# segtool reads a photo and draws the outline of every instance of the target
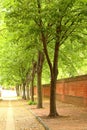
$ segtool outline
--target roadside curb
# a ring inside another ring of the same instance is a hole
[[[42,120],[41,118],[37,116],[34,112],[31,112],[33,111],[29,109],[30,111],[35,117],[43,126],[45,129],[46,130],[51,130]]]

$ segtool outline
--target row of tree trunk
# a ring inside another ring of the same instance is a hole
[[[29,69],[29,73],[28,71],[26,75],[26,80],[23,80],[23,81],[22,85],[18,85],[17,83],[16,88],[17,97],[18,96],[22,96],[22,97],[25,101],[26,99],[29,100],[34,101],[34,82],[35,74],[37,74],[37,108],[42,108],[43,107],[42,104],[42,71],[44,60],[44,56],[43,52],[39,51],[38,52],[38,61],[37,62],[33,61],[32,62],[32,67],[31,72]]]

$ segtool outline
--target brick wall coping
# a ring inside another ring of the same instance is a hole
[[[61,79],[57,80],[57,82],[69,82],[76,81],[80,81],[87,80],[87,75],[79,75],[81,76],[76,76],[74,77]]]
[[[67,82],[80,81],[87,80],[87,75],[79,75],[81,76],[77,76],[69,78],[65,78],[57,80],[57,83],[63,82]],[[49,84],[44,84],[41,86],[45,87],[49,87],[51,85]]]

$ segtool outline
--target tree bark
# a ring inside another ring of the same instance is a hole
[[[16,85],[16,92],[17,96],[21,96],[20,95],[19,85]]]
[[[29,90],[29,85],[28,84],[26,85],[27,91],[27,96],[26,97],[28,101],[30,99]]]
[[[26,88],[25,90],[26,85],[27,84],[23,83],[23,94],[22,98],[26,100]]]
[[[50,112],[49,116],[53,117],[51,116],[57,116],[58,114],[57,115],[56,104],[56,87],[54,79],[55,80],[54,78],[51,78],[51,83],[50,96]]]
[[[33,59],[32,62],[32,67],[31,80],[31,100],[34,101],[34,80],[36,71],[37,63],[37,61],[36,63]]]
[[[22,83],[19,87],[20,91],[20,95],[22,98]]]
[[[42,71],[44,60],[44,56],[43,52],[38,51],[40,52],[38,52],[38,57],[37,70],[37,108],[42,108],[42,81],[41,83],[42,79]]]
[[[50,70],[51,74],[51,83],[50,96],[50,112],[49,116],[53,116],[54,117],[59,115],[56,109],[56,84],[58,73],[58,64],[59,52],[59,48],[60,44],[59,40],[60,26],[57,26],[56,29],[56,39],[55,46],[54,55],[53,66]]]
[[[31,101],[34,101],[34,90],[33,81],[31,81]]]

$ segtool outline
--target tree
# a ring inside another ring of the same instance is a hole
[[[28,22],[30,19],[30,14],[26,16],[26,14],[25,16],[27,10],[27,12],[30,11],[26,8],[27,2],[26,0],[25,4],[23,4],[18,1],[16,1],[13,6],[13,3],[11,9],[9,6],[8,10],[10,11],[6,12],[7,16],[6,14],[6,21],[5,21],[9,31],[12,32],[14,32],[13,36],[13,40],[18,43],[18,40],[19,42],[21,38],[24,41],[22,42],[27,42],[27,46],[25,46],[29,49],[33,47],[39,51],[38,56],[37,74],[38,79],[37,77],[38,94],[38,107],[42,107],[42,94],[40,94],[42,90],[41,89],[41,80],[42,70],[44,58],[43,53],[41,54],[42,51],[41,50],[39,46],[39,41],[37,38],[37,34],[33,32],[36,30],[34,29],[35,27],[32,20],[27,24],[27,20]],[[30,27],[32,27],[31,24],[32,26],[33,24],[33,28]],[[22,10],[22,11],[19,10],[23,9]],[[8,21],[10,20],[11,22]],[[15,21],[15,25],[14,23]],[[27,18],[24,18],[25,17]],[[38,48],[39,47],[39,50]]]
[[[18,35],[17,39],[19,39],[19,34],[29,40],[29,39],[30,38],[25,36],[30,36],[31,40],[35,40],[34,44],[39,45],[41,45],[42,49],[42,53],[43,51],[47,60],[48,66],[49,64],[51,82],[50,97],[50,113],[49,115],[54,117],[59,115],[56,109],[56,82],[59,72],[60,63],[59,60],[61,55],[63,56],[62,52],[66,46],[70,48],[72,44],[76,45],[76,38],[78,41],[78,45],[82,44],[81,39],[84,39],[84,33],[87,28],[86,19],[86,14],[87,14],[86,10],[87,6],[87,2],[86,1],[78,0],[77,1],[73,0],[64,0],[66,1],[60,0],[56,1],[50,0],[52,1],[47,1],[41,0],[43,1],[38,0],[30,1],[25,0],[23,1],[20,0],[20,1],[17,0],[14,5],[10,7],[8,12],[7,13],[7,19],[8,17],[7,24],[9,28],[10,26],[10,31],[14,31],[14,35]],[[52,45],[53,49],[53,53],[51,57],[50,58],[49,50],[49,46]],[[70,44],[68,44],[68,41],[70,41]],[[11,26],[15,25],[14,26],[14,27]],[[10,20],[11,22],[8,21]]]
[[[38,23],[40,30],[40,34],[43,46],[43,48],[48,64],[50,69],[51,79],[50,99],[50,112],[49,116],[58,116],[58,114],[56,108],[56,82],[58,73],[59,53],[60,46],[65,43],[65,42],[68,38],[72,38],[74,36],[78,36],[76,37],[77,39],[79,34],[81,37],[81,33],[80,32],[83,27],[83,29],[85,28],[84,23],[86,23],[86,4],[86,0],[85,2],[79,1],[64,1],[62,0],[53,2],[49,1],[49,5],[52,6],[48,8],[48,10],[45,15],[48,13],[48,17],[50,17],[50,22],[47,23],[47,27],[51,27],[48,29],[54,32],[54,34],[50,34],[52,39],[53,39],[54,47],[54,55],[53,62],[51,62],[48,51],[47,47],[48,41],[47,36],[48,36],[46,32],[43,30],[45,29],[43,25],[45,20],[43,20],[41,16],[43,12],[42,13],[42,8],[43,8],[42,4],[40,0],[37,0],[38,11],[39,17],[39,25]],[[47,21],[47,17],[45,17],[46,19]],[[53,7],[53,11],[52,9]],[[84,30],[83,31],[84,33]]]
[[[44,60],[44,56],[43,52],[39,51],[38,52],[38,56],[37,69],[37,93],[38,97],[36,98],[38,98],[38,102],[37,106],[38,108],[42,108],[42,81],[41,83],[42,79],[42,73]]]

